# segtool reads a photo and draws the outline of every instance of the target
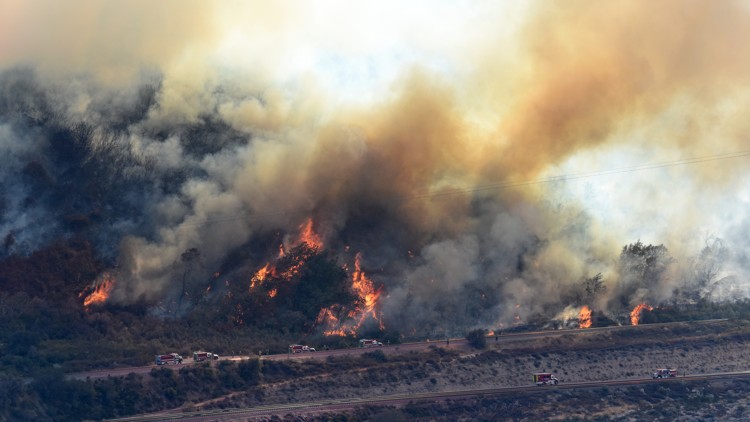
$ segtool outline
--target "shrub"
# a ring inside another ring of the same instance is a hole
[[[484,329],[477,329],[469,332],[466,336],[466,338],[469,344],[476,349],[484,349],[486,346],[486,335]]]

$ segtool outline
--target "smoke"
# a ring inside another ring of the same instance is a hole
[[[202,284],[221,268],[232,270],[239,249],[260,268],[276,247],[267,241],[293,235],[310,216],[328,249],[362,252],[364,269],[384,286],[384,319],[429,332],[528,320],[532,315],[559,315],[571,302],[582,281],[601,272],[609,290],[590,305],[614,312],[634,301],[677,301],[676,289],[718,299],[749,290],[738,284],[747,270],[747,221],[742,210],[749,200],[744,151],[750,56],[743,44],[750,38],[749,11],[744,3],[695,1],[632,1],[501,4],[416,3],[405,8],[389,2],[363,9],[347,2],[297,3],[113,2],[96,5],[78,1],[59,5],[10,2],[0,6],[0,150],[4,153],[0,191],[0,233],[4,255],[30,253],[57,237],[81,232],[96,239],[101,254],[119,268],[112,300],[158,299],[179,294],[183,282]],[[642,238],[645,244],[665,245],[672,260],[647,281],[626,270],[621,248]],[[708,233],[723,240],[731,254],[709,280],[696,281],[695,268]],[[201,252],[196,262],[181,259],[193,247]]]

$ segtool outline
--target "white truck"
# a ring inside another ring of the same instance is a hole
[[[216,354],[208,352],[194,352],[193,355],[193,359],[195,362],[199,362],[209,360],[218,360],[219,358],[218,354]]]
[[[156,355],[155,360],[155,365],[176,364],[182,364],[183,358],[179,354],[175,353],[169,353],[171,354]]]

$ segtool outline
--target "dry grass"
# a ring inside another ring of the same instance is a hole
[[[488,349],[480,353],[435,357],[434,353],[424,354],[421,359],[411,359],[405,362],[388,361],[365,370],[348,368],[337,371],[333,369],[325,375],[298,378],[281,382],[267,384],[242,394],[237,394],[206,406],[239,406],[352,398],[437,391],[451,391],[474,388],[509,387],[530,385],[532,372],[547,371],[555,372],[563,382],[645,378],[657,367],[676,367],[683,375],[748,369],[750,358],[750,324],[726,322],[709,326],[688,324],[667,328],[645,328],[634,331],[590,333],[513,342],[488,342]],[[602,417],[615,410],[605,408],[601,410]]]

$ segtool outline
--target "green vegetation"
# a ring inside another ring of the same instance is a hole
[[[183,406],[187,397],[206,399],[217,397],[230,391],[245,389],[259,384],[261,377],[261,367],[257,358],[236,363],[225,360],[213,367],[208,364],[186,366],[177,371],[166,368],[153,369],[149,376],[131,375],[90,381],[66,380],[60,372],[52,371],[39,376],[32,383],[27,385],[17,378],[6,378],[0,382],[6,394],[3,409],[0,414],[1,420],[33,420],[40,421],[83,420],[111,418]]]
[[[487,332],[483,329],[476,329],[469,332],[466,336],[466,338],[469,344],[476,349],[484,349],[486,346],[486,338]]]

